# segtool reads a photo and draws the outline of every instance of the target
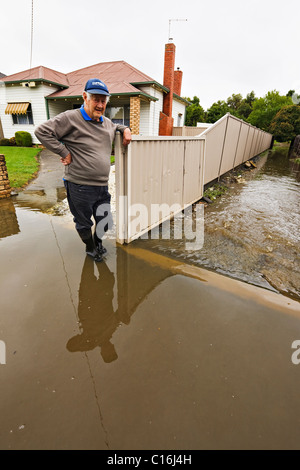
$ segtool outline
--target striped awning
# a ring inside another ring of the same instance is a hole
[[[5,110],[5,114],[26,114],[27,112],[28,107],[30,103],[28,102],[25,102],[21,103],[8,103],[6,108]]]

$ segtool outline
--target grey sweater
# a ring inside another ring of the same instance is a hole
[[[110,159],[113,142],[117,131],[123,132],[126,126],[115,124],[110,120],[103,116],[103,123],[91,120],[87,121],[83,118],[80,109],[75,109],[64,112],[49,120],[37,127],[34,134],[45,147],[64,158],[71,152],[72,160],[70,165],[65,165],[65,174],[64,178],[69,181],[78,184],[104,186],[108,184],[110,168]]]

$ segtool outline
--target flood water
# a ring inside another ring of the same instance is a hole
[[[183,240],[138,240],[127,246],[118,246],[113,238],[104,241],[108,251],[105,261],[97,264],[85,256],[84,247],[75,230],[72,218],[66,207],[61,178],[55,187],[47,164],[35,182],[16,197],[0,201],[0,406],[0,449],[103,450],[109,455],[116,450],[267,449],[300,449],[299,419],[300,355],[291,346],[300,338],[300,303],[277,293],[261,272],[266,265],[258,255],[258,243],[241,221],[247,218],[256,231],[264,256],[277,254],[276,263],[269,264],[274,270],[279,264],[279,248],[282,258],[280,274],[297,246],[297,232],[293,224],[297,217],[280,205],[284,191],[275,206],[285,212],[285,224],[290,224],[287,232],[282,223],[275,236],[276,222],[271,209],[265,217],[265,233],[259,220],[264,208],[261,189],[259,198],[251,185],[265,181],[270,193],[273,179],[284,179],[288,194],[298,191],[297,175],[276,158],[261,160],[261,168],[249,173],[244,183],[234,185],[222,199],[205,208],[205,245],[199,252],[187,251]],[[289,278],[296,284],[298,247]],[[288,196],[290,208],[297,206],[297,197]],[[279,245],[279,235],[287,243],[285,252]],[[245,209],[245,202],[255,198],[256,203]],[[246,278],[247,283],[232,279],[233,274],[239,279]],[[266,289],[251,285],[265,283]],[[274,175],[277,162],[279,176]],[[227,273],[224,277],[213,271]]]
[[[194,265],[201,266],[238,279],[276,291],[300,300],[300,167],[288,158],[288,148],[271,151],[257,161],[255,169],[245,171],[230,184],[229,190],[212,204],[206,205],[204,212],[204,243],[202,249],[186,251],[186,238],[174,239],[174,226],[178,221],[175,216],[171,229],[171,240],[165,239],[138,240],[134,242],[138,247],[146,244],[153,250]]]

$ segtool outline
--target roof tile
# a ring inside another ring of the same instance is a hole
[[[100,63],[65,74],[56,71],[42,66],[27,70],[3,78],[4,82],[30,80],[39,80],[43,79],[53,83],[57,83],[67,88],[48,95],[52,98],[58,97],[81,96],[85,85],[88,79],[95,77],[100,79],[107,84],[110,93],[133,93],[141,91],[130,83],[135,82],[144,82],[153,81],[153,79],[124,61],[115,61]]]

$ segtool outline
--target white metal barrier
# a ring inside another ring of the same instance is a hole
[[[214,180],[237,166],[270,148],[273,136],[231,115],[227,114],[213,125],[197,136],[183,137],[150,137],[134,136],[130,145],[125,149],[121,143],[121,136],[117,135],[115,148],[116,180],[116,218],[117,240],[121,244],[128,243],[144,234],[200,199],[203,195],[204,185]]]
[[[201,137],[205,137],[206,141],[205,164],[205,169],[204,184],[207,184],[237,166],[270,148],[272,140],[272,135],[253,126],[233,116],[228,113],[201,134]]]
[[[116,203],[117,239],[118,243],[128,243],[152,229],[201,198],[203,193],[205,138],[177,137],[144,137],[134,136],[130,145],[125,149],[121,144],[121,137],[117,136],[115,148],[116,174]]]

